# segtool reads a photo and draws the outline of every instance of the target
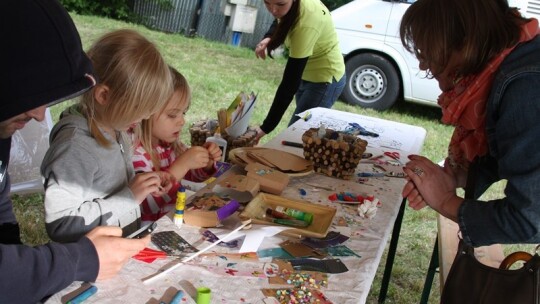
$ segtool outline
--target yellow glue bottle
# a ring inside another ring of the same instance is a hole
[[[182,185],[178,188],[177,195],[175,209],[174,218],[173,216],[174,222],[174,224],[179,227],[181,227],[183,223],[185,205],[186,201],[186,196],[185,189]]]

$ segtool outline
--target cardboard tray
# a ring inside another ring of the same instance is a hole
[[[274,195],[263,193],[259,193],[245,208],[240,216],[251,218],[253,223],[258,224],[283,226],[278,224],[272,223],[261,219],[265,213],[267,207],[274,208],[277,206],[281,206],[296,209],[300,211],[308,212],[313,214],[313,221],[307,228],[292,228],[281,233],[282,234],[297,237],[305,237],[324,238],[327,234],[334,217],[336,213],[336,209],[331,207],[320,205],[299,200],[293,200]]]

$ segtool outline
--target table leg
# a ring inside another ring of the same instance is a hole
[[[424,285],[423,290],[421,296],[420,304],[424,304],[428,303],[428,301],[435,273],[436,272],[439,265],[438,246],[438,236],[437,236],[433,250],[430,262],[426,276]]]
[[[394,225],[390,242],[389,250],[387,255],[385,268],[381,284],[381,288],[379,294],[378,303],[384,303],[387,293],[396,251],[402,222],[404,214],[406,203],[405,197],[402,202]]]

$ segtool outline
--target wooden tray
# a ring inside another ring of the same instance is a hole
[[[271,150],[274,157],[278,159],[286,160],[286,162],[290,162],[294,161],[300,163],[306,163],[305,169],[297,171],[289,170],[281,170],[275,166],[267,163],[263,164],[286,174],[293,177],[302,176],[308,175],[314,172],[313,169],[313,163],[309,161],[306,161],[303,157],[287,152],[275,149],[266,148],[258,147],[245,147],[241,148],[236,148],[228,152],[229,161],[235,164],[239,165],[243,167],[250,163],[262,163],[247,155],[251,152],[267,151]]]
[[[313,214],[313,221],[307,228],[292,228],[281,233],[282,234],[298,237],[308,237],[323,238],[326,236],[330,226],[336,213],[336,209],[330,207],[307,202],[299,200],[293,200],[274,195],[263,193],[259,193],[244,209],[240,216],[251,218],[253,223],[260,224],[283,226],[281,225],[272,223],[261,219],[265,213],[267,207],[274,208],[277,206],[292,208],[301,211],[308,212]]]

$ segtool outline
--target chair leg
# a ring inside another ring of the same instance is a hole
[[[403,199],[393,228],[390,244],[386,260],[386,263],[378,299],[378,303],[384,303],[386,298],[392,269],[396,251],[400,232],[402,222],[406,203],[406,199]]]
[[[421,297],[420,304],[427,304],[431,290],[432,285],[434,277],[435,274],[439,265],[438,242],[438,236],[435,240],[435,242],[430,262],[426,276],[424,285]]]

